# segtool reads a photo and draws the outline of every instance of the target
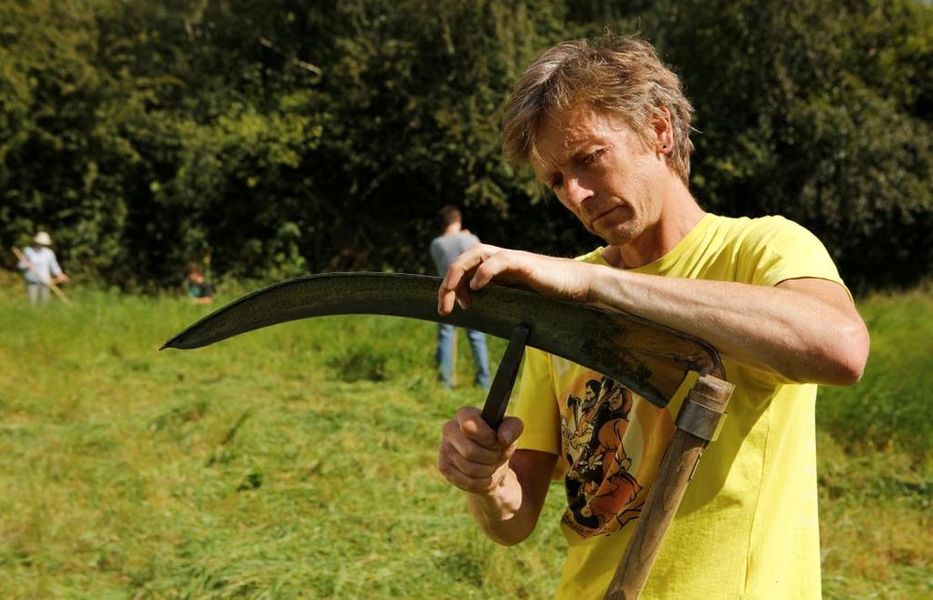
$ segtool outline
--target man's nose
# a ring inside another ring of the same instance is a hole
[[[569,206],[578,207],[588,198],[592,196],[592,190],[578,177],[571,177],[566,180],[564,192],[565,200]]]

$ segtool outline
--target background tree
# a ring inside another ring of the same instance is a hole
[[[697,111],[693,187],[707,207],[729,214],[783,214],[809,227],[824,240],[851,284],[859,286],[910,281],[930,272],[933,204],[931,170],[930,83],[921,73],[928,73],[933,53],[933,13],[929,6],[911,2],[849,2],[827,11],[824,3],[809,0],[732,2],[667,2],[655,13],[659,42],[685,79],[687,89]]]
[[[933,9],[927,2],[860,0],[837,4],[833,12],[814,0],[603,2],[587,0],[358,0],[303,2],[296,0],[96,0],[85,3],[39,0],[8,2],[0,6],[0,243],[23,243],[39,226],[52,229],[69,271],[128,289],[174,285],[188,260],[210,258],[216,275],[270,280],[326,269],[369,269],[431,272],[424,248],[435,231],[436,209],[451,202],[464,206],[468,224],[486,241],[564,255],[578,254],[596,244],[529,176],[500,160],[498,127],[503,103],[520,71],[537,53],[559,40],[615,32],[641,31],[682,76],[697,111],[692,187],[704,206],[724,214],[783,214],[812,228],[824,241],[856,288],[907,283],[929,276],[933,262],[930,124]]]

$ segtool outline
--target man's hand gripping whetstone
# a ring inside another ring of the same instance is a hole
[[[526,539],[534,529],[544,502],[557,456],[530,450],[516,451],[516,442],[523,430],[522,422],[516,417],[505,417],[496,431],[490,427],[476,407],[463,407],[443,426],[438,458],[438,469],[450,483],[468,494],[469,511],[488,537],[504,545],[514,545]],[[481,289],[494,279],[499,283],[528,287],[546,295],[576,301],[587,301],[585,281],[580,275],[579,263],[481,244],[465,252],[450,267],[438,291],[438,313],[448,316],[456,305],[469,310],[473,291]]]

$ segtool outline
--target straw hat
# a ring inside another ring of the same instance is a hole
[[[43,231],[39,231],[34,238],[34,243],[45,246],[51,246],[52,242],[51,238],[47,232]]]

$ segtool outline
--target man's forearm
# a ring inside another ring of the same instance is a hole
[[[693,334],[710,342],[727,358],[735,362],[776,373],[790,381],[845,385],[859,380],[866,363],[869,345],[868,332],[845,289],[836,283],[816,278],[788,279],[773,287],[727,282],[689,279],[642,274],[610,267],[498,248],[486,245],[468,251],[450,267],[440,287],[438,297],[440,314],[450,314],[456,301],[469,307],[471,290],[480,289],[494,280],[506,284],[523,284],[545,294],[576,301],[583,301],[626,312]]]
[[[841,286],[829,281],[807,279],[784,282],[778,288],[737,283],[671,278],[634,273],[593,265],[589,300],[604,307],[622,310],[687,332],[707,340],[729,359],[745,365],[775,372],[791,381],[833,384],[851,384],[860,377],[867,355],[868,343],[867,330]]]

